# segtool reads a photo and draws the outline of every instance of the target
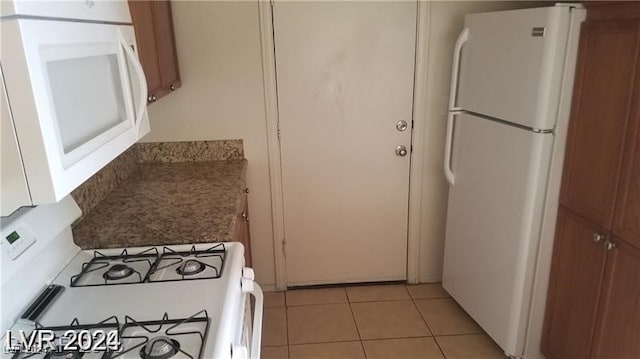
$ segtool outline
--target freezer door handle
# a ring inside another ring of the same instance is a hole
[[[446,137],[445,147],[444,166],[444,173],[447,180],[450,185],[454,187],[455,181],[455,176],[451,168],[451,163],[453,140],[453,132],[455,117],[460,112],[452,112],[450,111],[447,116]]]
[[[469,33],[469,29],[465,28],[460,34],[455,44],[454,51],[452,71],[451,80],[450,90],[449,105],[449,110],[452,111],[460,110],[460,108],[456,107],[457,98],[458,80],[460,69],[460,61],[462,49],[464,45],[468,39]]]

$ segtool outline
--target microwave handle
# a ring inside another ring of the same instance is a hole
[[[134,51],[130,48],[129,44],[125,41],[123,37],[121,36],[123,42],[122,45],[124,49],[125,53],[129,58],[131,62],[138,81],[138,87],[140,91],[138,95],[138,104],[140,104],[136,112],[135,117],[135,122],[137,137],[139,138],[140,127],[143,119],[144,114],[146,110],[147,96],[148,89],[145,75],[142,67],[137,56]]]

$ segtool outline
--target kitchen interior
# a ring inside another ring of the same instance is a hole
[[[191,359],[222,358],[640,358],[640,11],[639,1],[592,1],[559,3],[535,1],[46,1],[3,0],[0,4],[2,97],[1,102],[0,241],[2,358]]]

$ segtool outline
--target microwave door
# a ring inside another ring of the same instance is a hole
[[[133,125],[133,104],[131,98],[125,59],[119,43],[110,43],[70,46],[46,46],[42,48],[41,55],[46,94],[52,108],[51,115],[53,128],[56,134],[60,154],[63,167],[69,167],[116,136],[130,129]]]

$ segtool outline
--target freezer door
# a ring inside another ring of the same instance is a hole
[[[493,121],[462,114],[456,117],[455,125],[452,167],[456,180],[454,185],[450,187],[446,231],[443,286],[453,297],[509,355],[522,355],[534,272],[553,136],[552,134],[539,134]]]
[[[462,55],[457,99],[455,105],[461,109],[505,120],[536,129],[549,129],[554,128],[564,64],[570,14],[570,8],[564,6],[548,7],[487,13],[473,14],[465,16],[465,27],[469,29],[468,38],[462,49]]]

